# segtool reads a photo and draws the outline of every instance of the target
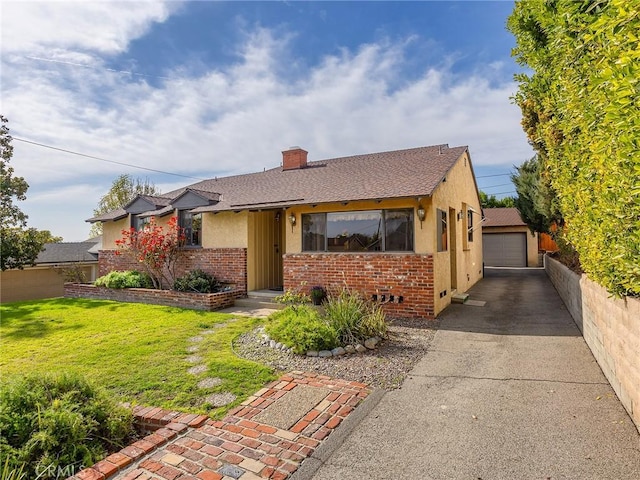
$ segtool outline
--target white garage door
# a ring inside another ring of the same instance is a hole
[[[484,265],[489,266],[527,267],[527,259],[526,254],[527,250],[525,233],[483,233],[483,249]]]

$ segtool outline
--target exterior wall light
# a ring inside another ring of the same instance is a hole
[[[292,232],[294,227],[296,223],[296,217],[294,213],[291,213],[288,218],[289,222],[291,226]]]
[[[417,216],[419,220],[421,225],[421,230],[422,228],[422,224],[425,219],[426,215],[425,209],[420,205],[419,205],[417,209]]]

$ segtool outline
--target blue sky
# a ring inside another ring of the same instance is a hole
[[[31,225],[73,241],[86,239],[93,210],[116,176],[124,172],[151,181],[166,192],[196,180],[101,161],[25,143],[30,141],[125,164],[201,179],[257,171],[279,165],[282,151],[295,144],[308,150],[310,160],[444,143],[469,146],[480,188],[500,197],[514,189],[505,175],[533,154],[520,127],[520,111],[509,99],[518,90],[512,76],[521,70],[509,55],[515,42],[504,26],[514,4],[509,1],[421,2],[24,2],[2,1],[0,19],[2,29],[1,112],[8,118],[14,145],[13,168],[30,183],[27,201],[19,202]]]

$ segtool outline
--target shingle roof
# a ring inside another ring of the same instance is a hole
[[[205,180],[171,192],[164,193],[163,197],[177,198],[188,188],[196,191],[220,194],[220,200],[210,205],[195,208],[192,212],[223,211],[281,207],[302,204],[314,204],[362,200],[426,196],[430,196],[455,163],[467,150],[466,146],[450,147],[444,144],[410,149],[367,154],[309,162],[305,168],[285,170],[279,167],[261,172]],[[88,221],[99,221],[119,218],[113,216],[109,218],[94,217]]]
[[[36,260],[36,265],[78,262],[88,262],[97,261],[97,254],[93,254],[88,251],[98,243],[93,241],[85,242],[72,242],[50,243],[45,244],[44,249],[38,256]]]
[[[495,227],[518,226],[526,226],[526,223],[522,219],[519,212],[516,208],[484,208],[483,211],[485,217],[485,221],[483,223],[483,227]]]

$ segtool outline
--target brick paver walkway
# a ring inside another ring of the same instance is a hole
[[[154,408],[139,408],[134,412],[143,425],[155,431],[137,442],[91,467],[80,472],[68,480],[95,480],[107,478],[121,480],[156,480],[285,479],[297,470],[302,461],[309,456],[358,405],[371,391],[366,385],[303,372],[293,372],[266,386],[230,412],[222,421],[216,421],[202,415],[190,415]],[[277,416],[279,402],[284,404],[287,396],[304,384],[304,389],[317,388],[326,394],[310,408],[300,412],[300,417],[285,429],[257,421],[255,417],[269,419],[269,412],[275,412]],[[274,408],[264,411],[275,404]]]

